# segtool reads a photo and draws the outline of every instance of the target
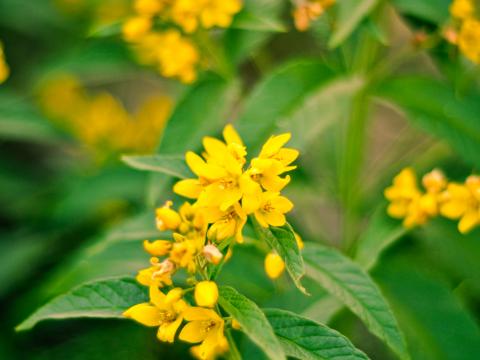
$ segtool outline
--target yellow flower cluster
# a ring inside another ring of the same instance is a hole
[[[93,95],[88,94],[76,78],[70,75],[61,75],[46,82],[39,90],[39,102],[44,112],[61,126],[70,132],[84,144],[96,155],[100,157],[113,153],[121,152],[150,152],[154,149],[166,123],[172,106],[170,98],[160,95],[155,95],[145,101],[134,115],[129,114],[120,102],[108,92],[104,92]]]
[[[450,7],[450,12],[452,16],[458,24],[459,32],[455,32],[449,31],[447,39],[452,42],[458,45],[459,49],[468,59],[477,64],[480,64],[480,20],[478,16],[480,10],[477,3],[473,0],[454,0]]]
[[[242,230],[250,214],[262,227],[281,226],[286,223],[285,214],[293,208],[293,204],[279,192],[290,182],[290,177],[284,174],[296,168],[292,164],[298,156],[298,151],[284,146],[290,138],[290,134],[272,136],[263,146],[258,157],[253,158],[247,167],[247,151],[240,137],[230,124],[223,129],[223,140],[205,136],[203,143],[205,150],[201,156],[187,151],[186,162],[197,178],[181,180],[174,185],[173,192],[196,201],[186,202],[176,212],[169,201],[156,210],[156,226],[161,231],[171,231],[173,240],[144,241],[144,248],[151,256],[149,267],[138,272],[137,281],[150,289],[150,302],[136,305],[127,310],[124,315],[148,326],[158,326],[158,340],[172,342],[183,321],[188,322],[179,333],[179,339],[191,343],[200,343],[191,349],[193,355],[200,359],[211,359],[228,350],[228,343],[224,334],[225,324],[238,329],[236,322],[223,319],[216,306],[219,294],[212,272],[231,257],[233,244],[244,242]],[[275,278],[281,274],[285,266],[282,259],[275,253],[267,255],[265,267],[270,277]],[[195,284],[194,288],[173,288],[172,276],[182,268],[189,274],[187,284]],[[304,245],[298,236],[298,246]],[[194,289],[193,299],[188,293]],[[194,301],[197,306],[189,306]],[[162,292],[167,286],[170,290]]]
[[[177,78],[186,84],[195,81],[197,74],[197,69],[200,59],[199,51],[193,41],[184,34],[192,34],[200,28],[209,29],[216,26],[226,28],[231,24],[234,15],[241,10],[242,5],[241,0],[135,0],[134,5],[135,15],[127,20],[123,26],[123,35],[125,40],[135,45],[141,62],[148,65],[156,66],[162,76]],[[155,30],[155,25],[159,25],[162,30]],[[178,26],[183,32],[176,30]]]
[[[294,23],[297,30],[302,31],[306,31],[310,27],[310,23],[314,21],[320,17],[326,10],[334,4],[336,0],[298,0],[294,1],[295,7],[293,13]]]
[[[442,172],[438,170],[434,170],[424,175],[422,182],[425,192],[421,191],[418,187],[415,172],[410,168],[405,168],[393,179],[393,185],[385,190],[385,196],[390,202],[387,210],[389,215],[395,218],[403,219],[404,226],[408,228],[426,223],[428,219],[440,215],[453,220],[459,220],[458,229],[463,235],[480,224],[480,177],[475,175],[469,176],[464,183],[448,182]]]
[[[9,67],[7,63],[6,62],[5,56],[3,48],[3,45],[0,41],[0,84],[4,82],[8,77],[10,73]]]

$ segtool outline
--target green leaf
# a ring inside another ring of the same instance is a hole
[[[287,30],[284,24],[281,23],[277,18],[271,17],[268,13],[258,14],[252,13],[244,10],[235,16],[233,23],[231,24],[231,28],[235,28],[239,29],[256,31],[263,32],[286,32]]]
[[[474,318],[464,307],[452,291],[451,286],[434,275],[435,270],[429,266],[421,263],[425,256],[424,252],[423,256],[413,257],[402,256],[384,261],[375,269],[374,276],[389,299],[406,335],[410,351],[413,359],[432,360],[444,359],[461,360],[476,360],[480,351],[480,330]]]
[[[306,264],[307,274],[340,300],[355,314],[362,320],[370,331],[382,340],[398,355],[403,359],[408,358],[408,352],[396,320],[388,304],[371,278],[355,263],[334,249],[316,244],[306,244],[303,254]]]
[[[244,109],[235,125],[250,152],[254,152],[259,150],[262,143],[277,130],[277,124],[279,120],[290,114],[297,106],[305,101],[305,97],[327,80],[333,78],[333,72],[327,68],[320,62],[312,60],[295,60],[281,67],[273,72],[257,85],[246,101]]]
[[[144,155],[142,156],[122,156],[122,161],[131,167],[136,169],[157,172],[182,179],[192,177],[192,173],[187,166],[183,155]]]
[[[123,279],[111,279],[85,284],[53,299],[36,311],[20,324],[16,327],[16,331],[21,331],[28,330],[35,326],[38,322],[49,319],[90,318],[121,318],[124,311],[131,306],[148,300],[145,288],[141,286],[133,279],[125,278]]]
[[[272,227],[266,228],[262,227],[254,217],[251,218],[254,230],[259,239],[265,241],[271,248],[275,250],[285,263],[286,270],[299,290],[306,294],[308,293],[301,283],[301,278],[304,276],[305,272],[304,262],[296,241],[294,233],[291,227],[288,223],[282,227]]]
[[[378,96],[399,105],[405,112],[408,119],[413,123],[429,133],[447,141],[465,160],[476,166],[480,166],[480,129],[478,118],[480,111],[480,104],[478,100],[478,94],[474,96],[459,98],[451,87],[439,81],[433,79],[417,77],[402,77],[393,79],[383,84],[377,91]]]
[[[219,290],[220,295],[219,299],[219,303],[223,309],[233,317],[241,326],[242,331],[268,355],[272,359],[286,359],[281,346],[273,331],[273,330],[265,315],[256,304],[230,287],[226,286],[221,286]]]
[[[366,229],[358,241],[358,246],[356,252],[355,261],[361,265],[363,269],[368,270],[374,267],[383,251],[384,250],[396,241],[400,239],[408,230],[397,220],[393,219],[387,215],[387,211],[384,205],[382,205],[374,212]]]
[[[338,12],[336,27],[329,41],[329,45],[331,48],[335,48],[344,42],[351,34],[361,22],[375,7],[378,4],[379,0],[344,0],[336,2],[336,5]]]
[[[121,35],[122,31],[123,20],[120,20],[106,24],[99,24],[92,26],[92,27],[88,32],[87,36],[90,37],[107,37]]]
[[[308,360],[325,360],[342,358],[346,360],[365,359],[369,359],[366,355],[355,347],[347,338],[338,332],[326,326],[300,316],[291,312],[275,309],[264,309],[265,314],[272,326],[287,356]]]
[[[394,6],[402,13],[408,15],[413,16],[438,24],[443,24],[449,17],[449,6],[452,2],[449,0],[424,0],[420,1],[416,0],[393,0]]]
[[[181,154],[189,150],[196,150],[200,147],[203,136],[216,134],[230,117],[229,113],[238,94],[239,84],[237,81],[227,81],[214,76],[198,83],[186,93],[186,94],[177,104],[167,124],[159,147],[156,152],[162,155],[174,155]],[[151,204],[155,204],[158,200],[160,194],[164,191],[169,180],[168,176],[156,174],[152,176],[148,197]]]

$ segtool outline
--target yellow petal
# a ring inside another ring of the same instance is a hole
[[[281,226],[285,225],[286,221],[286,217],[281,213],[279,212],[274,211],[270,212],[265,212],[264,214],[264,218],[267,223],[272,226]]]
[[[269,227],[269,225],[265,218],[264,213],[264,212],[258,210],[254,212],[254,215],[256,219],[262,227],[267,228]]]
[[[461,219],[458,225],[458,228],[461,233],[464,234],[470,231],[476,226],[480,223],[480,220],[479,213],[476,211],[471,210],[466,213],[465,214]]]
[[[279,161],[285,166],[289,165],[297,159],[299,155],[299,151],[294,149],[288,148],[284,148],[280,149],[276,156],[274,158]]]
[[[221,141],[217,139],[210,137],[204,137],[203,140],[203,145],[209,156],[217,157],[221,157],[223,158],[226,154],[228,150],[227,151],[227,146]]]
[[[146,326],[159,326],[161,322],[160,314],[157,308],[147,303],[141,303],[143,304],[138,304],[130,308],[123,313],[124,316],[132,319]]]
[[[467,205],[465,202],[461,201],[448,201],[441,205],[440,209],[440,213],[444,216],[450,219],[457,219],[461,217],[466,211],[467,209]]]
[[[146,251],[153,256],[163,256],[167,254],[170,250],[172,245],[171,241],[165,240],[157,240],[153,242],[148,242],[150,241],[146,240],[143,242],[143,246],[145,250]]]
[[[192,321],[185,325],[180,333],[179,338],[180,340],[192,343],[197,343],[205,339],[206,335],[207,335],[205,327],[202,321]]]
[[[182,322],[182,317],[179,316],[175,321],[169,323],[165,323],[161,325],[160,326],[157,333],[157,337],[160,341],[173,343],[175,336],[176,333],[178,329]]]
[[[149,294],[150,302],[158,308],[161,309],[165,309],[166,306],[165,301],[166,295],[161,292],[157,286],[153,285],[149,287]]]
[[[288,142],[291,137],[291,133],[286,133],[279,135],[270,137],[267,141],[263,146],[259,156],[261,158],[269,158],[273,156],[278,153],[278,152],[282,147],[282,146]]]
[[[223,136],[227,144],[230,144],[235,143],[243,146],[243,142],[241,138],[234,128],[232,124],[227,124],[224,129],[223,132]]]
[[[286,213],[292,210],[294,206],[292,202],[287,198],[283,196],[278,196],[270,201],[274,209],[282,213]]]
[[[197,199],[199,196],[203,188],[199,181],[195,179],[184,179],[186,180],[181,180],[176,183],[173,188],[173,190],[176,194],[192,199]]]
[[[210,309],[207,309],[199,307],[189,307],[189,308],[185,310],[183,314],[185,319],[188,321],[196,321],[213,319],[216,320],[220,319],[216,312]]]

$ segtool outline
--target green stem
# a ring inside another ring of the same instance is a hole
[[[242,358],[234,340],[230,329],[225,331],[226,335],[228,341],[229,347],[228,359],[233,360],[241,360]]]

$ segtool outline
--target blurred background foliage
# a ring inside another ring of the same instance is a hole
[[[81,283],[112,276],[131,276],[149,260],[141,247],[141,240],[157,238],[152,209],[175,196],[170,191],[171,177],[131,169],[119,160],[122,154],[182,154],[187,150],[198,150],[202,135],[219,133],[225,121],[233,121],[253,152],[273,132],[292,131],[292,146],[301,149],[300,164],[287,191],[295,206],[291,223],[306,242],[317,242],[337,247],[369,271],[390,303],[404,333],[413,359],[476,359],[480,353],[480,229],[461,236],[452,221],[437,219],[408,232],[386,215],[383,191],[403,166],[413,166],[420,174],[439,167],[452,179],[462,180],[480,166],[480,68],[461,54],[448,36],[456,25],[449,12],[449,0],[338,0],[329,12],[307,23],[308,32],[294,29],[305,27],[298,3],[281,0],[247,0],[230,28],[212,33],[216,48],[205,58],[221,60],[208,63],[190,86],[161,76],[150,66],[141,66],[131,46],[122,39],[119,24],[132,13],[130,0],[0,0],[0,35],[10,75],[0,87],[0,287],[1,315],[0,357],[7,359],[120,359],[188,356],[184,347],[159,344],[153,332],[127,321],[90,319],[43,322],[29,332],[15,333],[13,328],[41,304]],[[263,307],[279,307],[303,314],[336,328],[373,359],[395,358],[349,310],[309,278],[304,282],[312,297],[302,296],[285,276],[274,282],[267,278],[262,267],[265,250],[248,244],[239,248],[219,280],[232,285]],[[260,352],[239,334],[239,345],[245,358],[262,358]]]

